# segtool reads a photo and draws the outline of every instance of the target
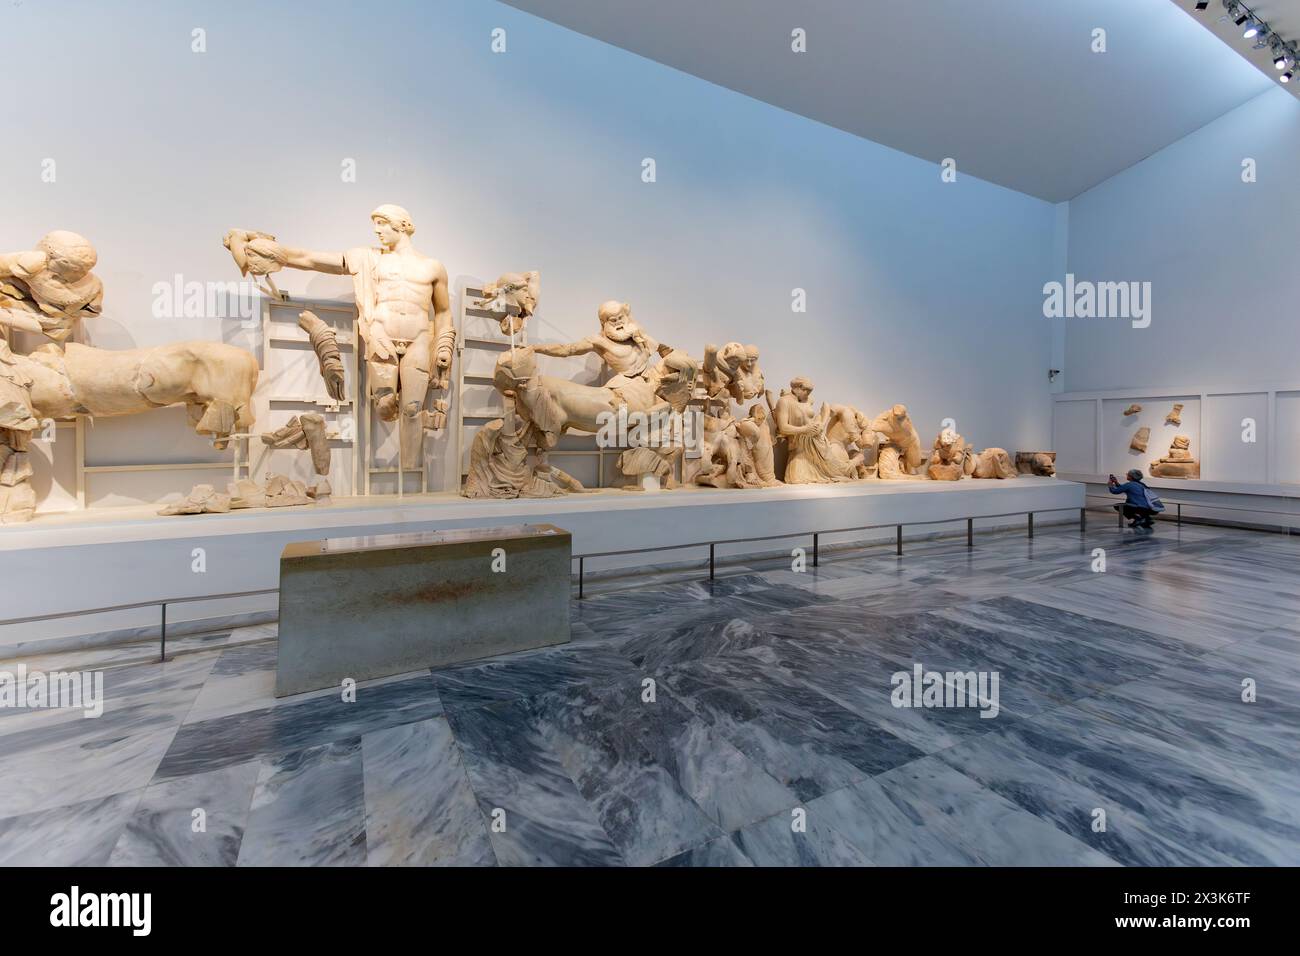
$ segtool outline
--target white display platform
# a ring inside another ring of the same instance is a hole
[[[878,524],[947,521],[1000,514],[1082,508],[1085,486],[1060,479],[1023,477],[1010,480],[966,480],[959,482],[869,482],[740,490],[693,488],[655,494],[612,490],[540,500],[471,500],[447,493],[403,498],[337,498],[332,505],[242,511],[219,515],[158,517],[152,508],[127,508],[44,516],[26,525],[0,527],[0,580],[5,581],[5,618],[28,617],[145,602],[230,594],[278,587],[279,558],[286,543],[322,537],[506,525],[524,522],[553,524],[572,532],[574,555],[768,535],[781,535]],[[587,560],[587,571],[707,559],[706,548]],[[0,634],[0,648],[42,639],[53,632],[36,625],[9,625]],[[800,546],[811,549],[811,539],[719,545],[718,556]],[[860,533],[823,538],[822,545],[869,537]],[[976,522],[977,527],[1017,523],[1024,519],[994,518]],[[92,631],[85,618],[63,634]],[[907,529],[909,535],[942,530],[933,526]],[[1041,519],[1078,519],[1063,511]],[[158,622],[155,608],[140,620]]]

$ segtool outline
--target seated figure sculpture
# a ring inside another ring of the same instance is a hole
[[[975,467],[973,451],[961,435],[949,428],[944,428],[936,437],[927,467],[927,476],[933,480],[956,481],[972,473]]]
[[[814,411],[810,399],[814,385],[809,379],[797,376],[776,403],[775,414],[778,434],[787,442],[787,459],[784,480],[786,484],[847,482],[856,478],[856,467],[846,456],[842,447],[831,443],[827,437],[827,428],[831,418],[831,407],[824,404],[819,411]]]

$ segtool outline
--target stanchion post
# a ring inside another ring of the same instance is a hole
[[[161,613],[160,624],[160,653],[159,662],[166,662],[166,639],[167,617],[167,605],[165,601],[160,604]]]
[[[1086,531],[1086,507],[1080,509],[1080,528],[1081,532]]]
[[[967,544],[968,548],[973,548],[973,518],[967,518]]]
[[[817,567],[819,563],[819,533],[813,533],[813,566]]]
[[[896,554],[900,556],[903,554],[903,527],[901,524],[896,527]]]
[[[1027,532],[1029,540],[1034,537],[1034,513],[1029,511],[1028,516]]]
[[[709,578],[711,581],[715,579],[715,545],[710,542],[709,549]]]
[[[585,558],[580,555],[579,562],[579,592],[578,597],[580,601],[584,598],[584,570]]]

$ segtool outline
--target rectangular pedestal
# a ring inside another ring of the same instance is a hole
[[[280,559],[279,639],[276,696],[335,686],[347,677],[359,681],[569,641],[571,534],[552,525],[514,525],[505,527],[338,538],[287,544]]]

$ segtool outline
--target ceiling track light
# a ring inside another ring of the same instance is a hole
[[[1300,59],[1295,43],[1286,43],[1264,20],[1238,0],[1221,0],[1225,15],[1219,17],[1219,23],[1224,24],[1230,21],[1236,26],[1243,29],[1242,38],[1255,41],[1251,47],[1255,50],[1270,50],[1269,55],[1275,69],[1280,71],[1279,82],[1290,84],[1296,72]],[[1204,11],[1209,5],[1208,0],[1197,0],[1196,11]]]

